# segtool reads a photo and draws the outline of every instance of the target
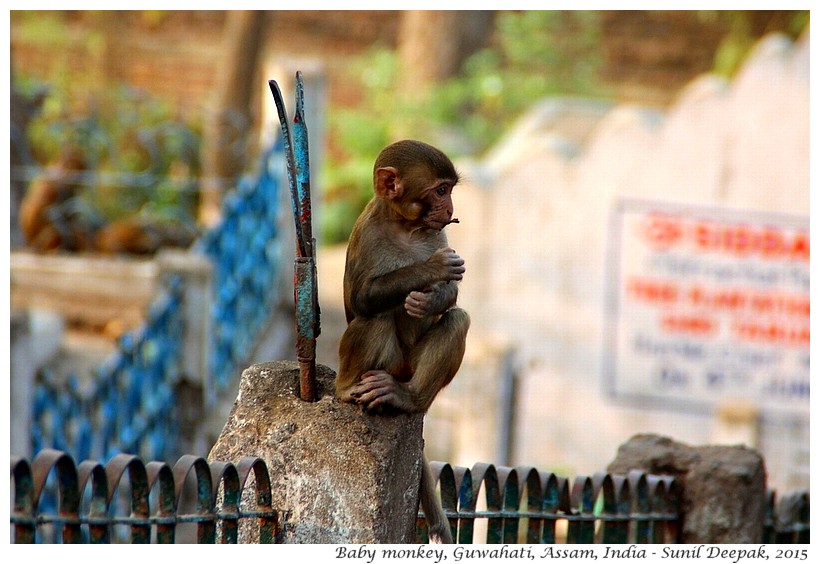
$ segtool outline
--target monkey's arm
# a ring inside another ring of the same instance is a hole
[[[366,272],[350,278],[351,306],[356,316],[371,317],[395,308],[402,304],[411,292],[422,291],[432,286],[438,282],[455,281],[461,280],[464,270],[464,260],[450,248],[437,250],[428,260],[402,267],[382,275],[368,276]]]

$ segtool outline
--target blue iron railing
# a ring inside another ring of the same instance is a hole
[[[122,337],[115,351],[84,387],[75,373],[63,379],[48,371],[40,371],[35,386],[32,431],[33,452],[49,447],[67,451],[82,459],[93,457],[108,459],[119,452],[130,452],[153,458],[164,456],[176,434],[174,387],[180,374],[181,342],[178,336],[183,329],[181,302],[182,294],[181,281],[175,277],[166,280],[165,287],[150,308],[145,323],[138,329]]]
[[[220,225],[206,234],[194,245],[194,251],[203,252],[213,261],[215,297],[212,318],[214,332],[210,353],[210,373],[213,378],[212,392],[218,393],[227,387],[243,360],[247,359],[257,335],[271,315],[274,303],[279,294],[274,288],[282,258],[279,251],[277,226],[279,178],[278,169],[283,161],[281,149],[276,146],[263,156],[261,171],[255,179],[242,178],[235,193],[227,195],[223,203],[223,218]]]
[[[40,373],[35,384],[32,432],[32,452],[51,447],[69,453],[76,458],[108,460],[119,452],[135,453],[148,460],[162,460],[176,455],[177,422],[175,418],[176,387],[182,372],[182,334],[185,329],[182,308],[184,290],[180,278],[170,277],[163,282],[162,292],[151,306],[144,325],[122,337],[115,352],[85,385],[75,374],[65,378],[46,371]],[[214,265],[214,293],[211,312],[213,332],[208,349],[211,381],[205,383],[207,397],[213,399],[226,389],[241,363],[246,361],[260,331],[270,316],[279,293],[275,287],[278,267],[277,222],[279,181],[276,168],[283,160],[280,148],[274,147],[264,154],[260,173],[254,178],[242,178],[235,192],[224,197],[222,222],[196,242],[190,251],[205,254]]]

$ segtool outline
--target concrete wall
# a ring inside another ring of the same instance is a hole
[[[691,82],[667,110],[603,104],[584,100],[548,100],[536,107],[487,157],[479,161],[457,163],[466,180],[453,194],[460,224],[447,227],[451,245],[465,258],[468,270],[461,285],[460,303],[473,317],[470,341],[464,368],[430,412],[425,430],[431,457],[466,466],[478,460],[515,464],[523,463],[575,473],[590,473],[603,469],[619,445],[638,432],[660,433],[694,445],[712,442],[721,429],[714,416],[615,404],[604,395],[601,382],[608,217],[616,198],[629,197],[693,204],[808,215],[809,204],[809,31],[795,44],[779,35],[764,38],[732,82],[705,75]],[[807,424],[793,422],[761,432],[757,447],[772,454],[767,461],[770,483],[783,489],[808,485],[808,460],[802,470],[798,458],[809,449]],[[507,356],[518,385],[511,436],[501,437],[488,423],[510,418],[491,403],[503,392],[504,380],[492,366]],[[511,452],[507,461],[497,459],[505,449]]]

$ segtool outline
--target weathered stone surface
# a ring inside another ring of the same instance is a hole
[[[675,476],[681,486],[683,519],[682,543],[761,543],[766,495],[766,477],[763,459],[756,451],[740,446],[710,446],[692,447],[658,435],[643,434],[635,436],[619,448],[617,456],[607,469],[610,473],[623,474],[635,469],[651,473]]]
[[[288,360],[252,365],[243,372],[239,391],[231,413],[209,456],[209,460],[238,462],[243,456],[256,456],[265,460],[271,476],[273,507],[290,511],[289,525],[284,532],[284,543],[400,543],[413,541],[421,468],[423,415],[368,416],[356,407],[333,398],[334,372],[321,364],[316,368],[320,400],[312,404],[298,399],[299,364]],[[255,542],[258,534],[252,524],[242,522],[239,543]],[[243,496],[243,508],[250,508],[252,487],[246,487]]]

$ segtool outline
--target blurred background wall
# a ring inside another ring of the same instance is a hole
[[[613,384],[613,373],[624,379],[615,342],[633,324],[621,259],[636,244],[614,226],[633,209],[628,202],[653,202],[653,210],[685,220],[718,217],[732,225],[779,226],[788,218],[790,236],[807,231],[809,210],[809,12],[780,11],[432,12],[366,11],[11,11],[10,42],[12,72],[12,165],[23,153],[26,161],[12,168],[12,252],[32,250],[17,229],[16,206],[42,168],[55,162],[67,146],[79,147],[97,171],[139,171],[158,160],[138,142],[143,124],[173,123],[175,135],[162,148],[162,183],[148,191],[111,183],[82,191],[80,196],[109,221],[137,216],[171,221],[200,232],[219,221],[221,201],[243,174],[253,170],[278,128],[266,81],[273,77],[287,88],[297,68],[308,75],[315,212],[323,245],[319,261],[323,323],[319,361],[335,368],[335,348],[343,327],[340,290],[344,243],[353,220],[370,195],[370,169],[377,150],[396,137],[416,136],[438,145],[455,158],[465,180],[454,195],[459,224],[448,228],[451,243],[468,262],[460,300],[474,319],[462,373],[437,401],[426,422],[427,443],[433,457],[466,466],[480,460],[503,464],[530,464],[569,473],[590,473],[603,469],[621,443],[637,432],[655,432],[693,443],[740,442],[762,449],[776,487],[805,487],[808,482],[808,346],[766,342],[761,349],[798,361],[787,369],[787,397],[773,411],[760,393],[761,373],[784,370],[783,364],[742,363],[755,393],[720,395],[705,401],[688,389],[625,391]],[[63,327],[66,337],[92,333],[97,340],[74,340],[96,362],[108,352],[114,339],[137,323],[129,318],[90,324],[74,318]],[[778,291],[807,296],[807,275],[798,261],[795,272],[806,283]],[[679,342],[666,335],[668,348],[703,338],[689,335]],[[641,388],[650,377],[636,373],[629,384]]]

